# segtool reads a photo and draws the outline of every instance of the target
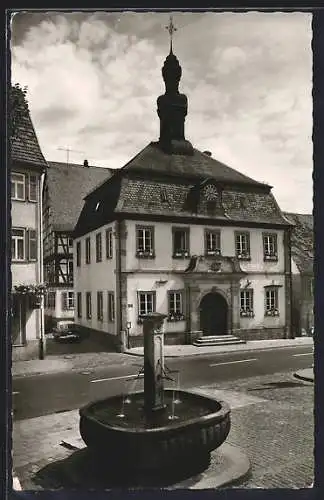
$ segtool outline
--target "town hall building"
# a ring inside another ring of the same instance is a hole
[[[111,342],[118,348],[133,347],[143,344],[143,315],[153,311],[165,314],[165,344],[198,343],[200,338],[205,339],[232,335],[241,340],[291,338],[291,269],[290,238],[292,226],[282,213],[271,191],[271,186],[256,181],[216,160],[210,152],[197,150],[185,137],[185,120],[187,113],[187,97],[179,92],[178,88],[182,72],[178,59],[173,53],[172,47],[165,61],[162,72],[166,90],[157,100],[157,111],[160,122],[160,136],[158,142],[151,142],[122,168],[87,195],[74,232],[74,285],[76,296],[76,321],[79,327]]]

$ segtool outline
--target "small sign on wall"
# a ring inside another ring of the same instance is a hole
[[[128,308],[133,308],[133,304],[128,304],[128,306],[127,304]]]

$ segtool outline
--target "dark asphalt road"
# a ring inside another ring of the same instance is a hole
[[[107,397],[117,393],[126,392],[134,388],[134,378],[127,379],[127,375],[137,375],[144,358],[129,356],[129,363],[125,365],[117,365],[97,368],[90,371],[61,373],[38,375],[17,378],[13,380],[13,397],[14,419],[19,420],[48,414],[76,409],[92,400]],[[300,369],[309,367],[313,364],[312,348],[308,346],[298,346],[291,348],[281,348],[256,351],[236,352],[208,355],[200,355],[195,357],[167,358],[165,362],[167,367],[171,370],[179,370],[180,387],[187,389],[220,381],[233,381],[233,387],[235,391],[235,380],[243,378]],[[143,387],[141,378],[134,389],[139,389]],[[176,385],[171,382],[167,382],[166,386]],[[173,374],[176,379],[178,374]]]

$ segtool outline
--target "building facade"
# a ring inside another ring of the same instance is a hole
[[[73,229],[82,208],[82,199],[87,192],[110,176],[110,169],[90,166],[86,160],[83,165],[54,162],[48,162],[48,167],[45,178],[43,193],[43,221],[44,231],[43,235],[44,257],[44,272],[45,280],[48,285],[48,290],[45,300],[45,323],[46,331],[49,331],[59,323],[64,322],[74,321],[75,303],[73,285]]]
[[[292,235],[292,295],[293,299],[292,310],[292,327],[296,336],[300,336],[311,335],[314,327],[314,253],[313,215],[309,214],[305,214],[285,213],[286,218],[293,224]]]
[[[87,195],[74,232],[74,273],[77,308],[76,320],[80,327],[111,340],[118,347],[141,345],[143,341],[142,323],[144,314],[154,311],[166,314],[165,343],[190,343],[199,336],[234,335],[243,339],[283,338],[291,336],[291,266],[290,241],[291,225],[280,211],[269,186],[249,178],[214,159],[209,152],[199,152],[184,136],[184,125],[187,109],[187,97],[177,91],[182,70],[172,50],[166,59],[162,71],[167,91],[157,100],[160,123],[160,137],[158,142],[152,142],[107,181]]]
[[[11,279],[12,283],[11,310],[12,356],[13,360],[37,358],[40,354],[40,343],[43,337],[44,329],[44,322],[41,291],[43,282],[42,267],[42,211],[41,200],[42,184],[47,164],[41,151],[31,119],[29,115],[22,118],[15,135],[11,140],[10,168],[11,172]]]

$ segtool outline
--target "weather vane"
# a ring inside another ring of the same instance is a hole
[[[169,24],[166,28],[168,30],[170,37],[170,53],[172,53],[172,49],[173,33],[178,30],[177,29],[174,25],[173,23],[173,19],[172,15],[170,15],[170,19]]]

